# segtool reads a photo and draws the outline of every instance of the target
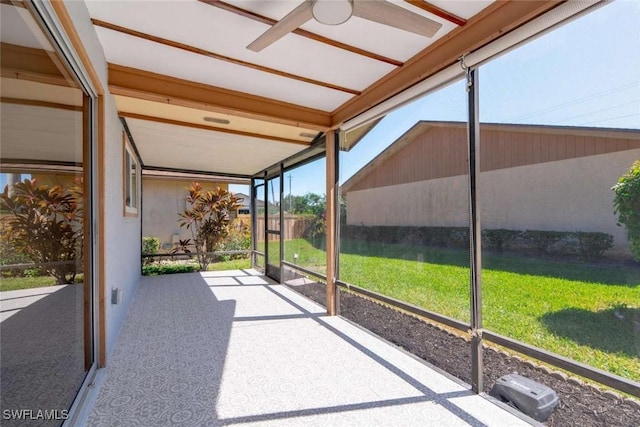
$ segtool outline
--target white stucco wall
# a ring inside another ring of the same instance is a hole
[[[111,352],[140,279],[140,238],[141,222],[140,217],[123,217],[123,161],[122,130],[113,96],[105,94],[105,151],[104,155],[106,185],[104,210],[106,214],[104,235],[106,240],[105,244],[106,250],[102,256],[106,272],[105,300],[106,306],[107,355]],[[87,52],[105,91],[108,87],[106,59],[84,2],[75,1],[64,3],[81,38]],[[114,286],[123,290],[123,298],[120,305],[110,305],[110,292]]]
[[[531,229],[563,231],[596,231],[608,233],[614,236],[614,252],[629,254],[625,229],[617,226],[614,214],[612,186],[640,155],[640,149],[626,151],[484,172],[480,175],[481,217],[482,228]],[[439,179],[351,192],[347,193],[347,224],[358,225],[468,226],[468,176],[457,176]]]
[[[188,180],[173,180],[145,178],[143,182],[142,224],[143,236],[160,238],[161,244],[171,245],[173,234],[178,234],[182,240],[192,238],[191,231],[180,227],[178,221],[180,213],[184,212],[186,205],[187,189],[193,182]],[[200,182],[205,190],[220,188],[228,189],[228,183]]]

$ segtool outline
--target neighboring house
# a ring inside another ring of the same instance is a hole
[[[234,193],[235,196],[240,199],[241,206],[238,210],[238,215],[249,215],[251,212],[251,207],[250,196],[246,194],[242,193]],[[258,212],[263,212],[264,208],[264,201],[256,200],[256,207]]]
[[[480,141],[482,148],[480,183],[481,191],[481,222],[483,228],[530,229],[565,231],[597,231],[612,234],[615,240],[615,250],[628,252],[625,229],[617,226],[614,214],[612,187],[636,159],[640,159],[640,131],[596,128],[498,124],[481,124]],[[466,123],[421,121],[415,125],[345,183],[341,193],[347,197],[347,224],[364,225],[468,226],[468,178],[466,174],[467,148]]]

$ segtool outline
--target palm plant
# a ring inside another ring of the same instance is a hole
[[[189,193],[187,200],[190,207],[180,214],[179,225],[191,231],[193,244],[201,270],[206,270],[215,256],[214,252],[218,249],[229,232],[231,222],[235,217],[240,206],[239,199],[227,190],[220,188],[213,190],[205,191],[199,183],[193,183],[188,189]]]

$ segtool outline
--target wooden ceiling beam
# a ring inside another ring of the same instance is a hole
[[[277,137],[272,135],[262,134],[226,128],[206,125],[189,122],[146,115],[126,112],[119,112],[119,116],[130,119],[136,119],[171,125],[179,126],[222,133],[249,137],[274,141],[285,143],[304,145],[309,146],[311,142],[299,140]]]
[[[336,127],[400,92],[433,75],[445,68],[457,62],[460,57],[483,46],[562,3],[560,0],[532,0],[528,1],[497,1],[466,22],[464,26],[455,29],[407,61],[404,66],[393,71],[364,90],[361,95],[346,102],[332,113],[332,127]]]
[[[0,45],[0,58],[3,69],[22,70],[22,71],[52,76],[59,78],[63,76],[57,65],[48,53],[43,49],[31,48],[2,42]]]
[[[19,0],[0,0],[0,4],[24,8],[26,8],[26,6],[23,1]]]
[[[5,78],[28,81],[58,86],[78,88],[78,85],[71,82],[61,75],[54,75],[38,73],[34,72],[2,67],[0,71],[0,76]]]
[[[358,95],[361,93],[357,90],[301,76],[234,58],[171,40],[141,32],[104,21],[96,19],[92,19],[92,23],[96,26],[100,27],[145,40],[204,56],[217,60],[252,69],[290,79],[354,95]]]
[[[0,47],[1,73],[3,77],[34,81],[42,83],[71,87],[79,87],[77,83],[70,75],[67,69],[60,61],[55,52],[42,49],[22,46],[1,42]]]
[[[390,58],[362,49],[298,28],[290,32],[292,33],[337,48],[372,59],[386,63],[398,67],[402,66],[403,62]],[[198,0],[204,3],[241,16],[272,26],[278,21],[256,13],[249,10],[243,9],[220,0]]]
[[[462,26],[466,24],[466,20],[451,13],[428,2],[424,0],[404,0],[408,3],[430,13],[457,25]]]
[[[23,99],[7,97],[0,97],[0,103],[19,105],[28,106],[33,106],[46,108],[59,109],[79,112],[83,111],[83,107],[74,105],[45,101],[39,100]]]
[[[321,131],[325,131],[331,127],[331,117],[329,113],[322,111],[245,93],[189,81],[151,72],[109,63],[109,88],[112,95],[117,95],[216,112]]]

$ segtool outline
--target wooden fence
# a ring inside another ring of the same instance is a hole
[[[290,240],[305,237],[316,218],[309,215],[285,215],[281,235],[284,240]],[[256,237],[258,242],[264,241],[265,225],[265,218],[263,214],[257,218],[257,235]],[[268,223],[268,230],[279,230],[280,224],[278,215],[269,216]],[[241,215],[238,217],[250,223],[251,219],[249,215]],[[269,235],[269,240],[271,241],[278,240],[279,235]]]

